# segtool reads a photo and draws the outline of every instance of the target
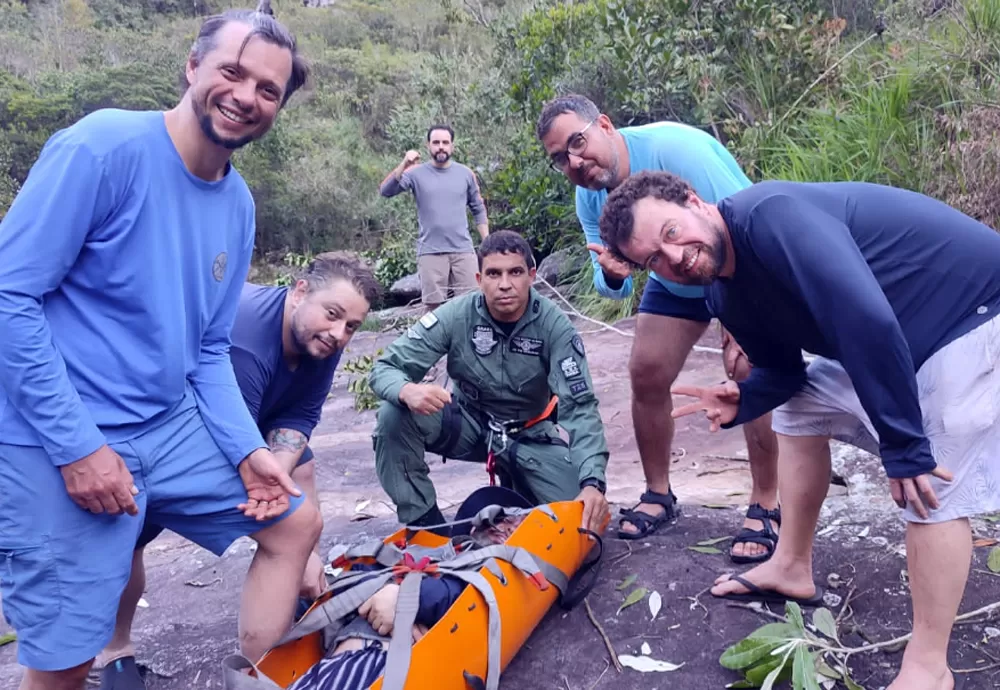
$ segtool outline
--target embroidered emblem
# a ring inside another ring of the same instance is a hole
[[[221,252],[214,259],[212,267],[212,272],[214,279],[218,282],[222,281],[225,275],[228,257],[226,252]]]
[[[489,355],[495,348],[498,343],[495,332],[490,326],[478,325],[474,327],[471,341],[477,354],[481,356]]]
[[[460,390],[472,401],[478,401],[480,396],[479,390],[471,384],[465,381],[460,381],[459,386]]]
[[[427,329],[431,328],[438,323],[438,319],[433,312],[429,312],[419,319],[419,323]]]
[[[532,309],[535,314],[539,313],[540,309],[540,302],[536,299],[533,303]]]
[[[578,334],[573,336],[572,343],[573,348],[581,357],[585,355],[585,351],[584,344],[581,337]]]
[[[559,362],[559,365],[564,375],[568,379],[577,377],[581,375],[581,372],[578,363],[571,357],[567,357]]]
[[[539,357],[545,341],[539,339],[529,338],[521,336],[518,336],[511,339],[510,352]]]
[[[407,329],[406,334],[409,339],[422,340],[422,337],[416,330],[412,325]]]
[[[582,380],[571,384],[570,389],[571,393],[575,395],[579,394],[588,390],[588,386],[586,380]]]

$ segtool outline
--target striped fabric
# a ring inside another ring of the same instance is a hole
[[[287,690],[365,690],[381,676],[384,670],[387,652],[377,641],[366,640],[364,649],[353,650],[322,659],[292,685]]]

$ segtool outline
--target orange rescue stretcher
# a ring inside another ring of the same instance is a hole
[[[337,580],[349,576],[352,562],[380,563],[398,579],[402,576],[400,601],[411,573],[419,593],[419,577],[444,572],[459,576],[463,561],[473,564],[462,579],[477,586],[467,586],[448,612],[415,645],[406,632],[409,654],[397,654],[390,643],[385,672],[368,690],[490,690],[498,686],[500,676],[557,599],[564,609],[573,608],[592,588],[603,549],[599,535],[581,528],[582,502],[565,501],[522,509],[503,508],[504,514],[528,514],[503,544],[449,554],[450,540],[429,531],[404,528],[366,548],[349,550],[332,564],[345,569],[284,638],[254,665],[238,655],[226,659],[226,689],[287,688],[324,657],[324,634],[319,628],[301,635],[302,624],[309,630],[323,624],[323,605],[338,593]],[[494,519],[500,506],[491,506],[477,514],[477,519],[492,510]],[[476,564],[475,552],[485,552],[482,563]],[[401,626],[397,607],[397,630]]]

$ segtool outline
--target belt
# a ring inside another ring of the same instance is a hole
[[[508,436],[515,435],[551,417],[557,408],[558,396],[553,395],[542,412],[538,415],[526,421],[514,420],[500,421],[484,411],[465,404],[466,409],[479,418],[481,424],[488,428],[486,469],[490,479],[490,486],[496,486],[496,463],[493,442],[498,436],[500,440],[500,453],[507,449]]]

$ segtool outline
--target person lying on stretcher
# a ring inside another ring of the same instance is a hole
[[[365,690],[384,673],[389,640],[393,632],[400,585],[392,583],[385,585],[358,608],[356,616],[339,631],[326,656],[288,688],[290,690]],[[439,577],[425,577],[420,581],[419,606],[412,632],[414,644],[442,618],[464,590],[466,583],[450,575],[443,574]],[[504,543],[527,515],[504,516],[494,524],[473,528],[470,537],[479,547]],[[488,490],[482,489],[468,498],[459,510],[456,519],[474,515],[487,504],[482,501],[507,490],[500,487],[493,487]],[[353,565],[352,570],[376,570],[379,566]]]

